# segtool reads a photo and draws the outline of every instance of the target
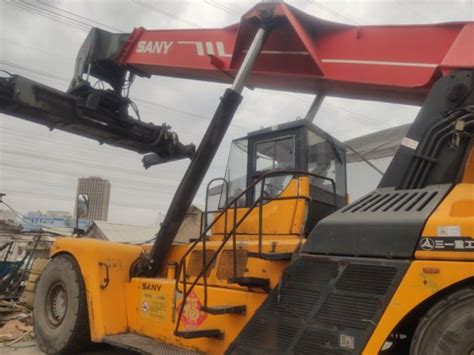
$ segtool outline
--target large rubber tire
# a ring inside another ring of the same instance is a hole
[[[84,282],[78,264],[72,256],[66,255],[59,255],[50,261],[40,276],[36,289],[33,312],[33,322],[36,339],[40,350],[49,354],[69,354],[83,351],[90,343],[90,335],[86,296]]]
[[[411,355],[470,355],[474,354],[474,288],[464,288],[449,295],[437,303],[427,312],[418,325],[413,337],[410,352]]]

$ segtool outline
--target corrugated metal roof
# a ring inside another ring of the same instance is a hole
[[[87,233],[90,236],[102,238],[112,241],[126,243],[141,243],[152,239],[159,229],[159,227],[139,226],[133,225],[115,224],[96,220]]]
[[[349,150],[347,152],[347,162],[358,162],[363,160],[360,155],[361,155],[368,160],[379,159],[387,157],[392,157],[398,149],[402,140],[406,135],[411,125],[412,124],[405,124],[372,133],[343,142],[346,145],[357,151],[357,154]]]

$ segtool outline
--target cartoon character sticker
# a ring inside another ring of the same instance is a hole
[[[207,315],[202,309],[202,305],[199,299],[195,293],[191,291],[187,298],[183,308],[183,311],[181,315],[181,322],[186,329],[194,329],[201,325],[207,317]],[[182,305],[181,303],[177,308],[178,315]]]

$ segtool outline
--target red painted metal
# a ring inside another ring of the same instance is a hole
[[[126,58],[128,53],[133,50],[133,47],[136,46],[137,42],[142,34],[145,30],[143,27],[138,27],[140,28],[135,28],[134,30],[128,38],[124,45],[122,47],[117,57],[117,62],[121,65],[126,65],[125,58]]]
[[[241,63],[257,28],[255,17],[261,16],[262,11],[273,11],[273,18],[277,23],[267,40],[249,81],[249,86],[312,93],[324,89],[327,95],[420,104],[423,101],[433,83],[440,77],[456,69],[474,68],[474,22],[425,25],[355,26],[329,22],[310,16],[284,3],[260,3],[244,15],[240,23],[221,29],[165,30],[147,30],[133,33],[133,41],[122,51],[121,62],[148,74],[221,82],[230,82]]]

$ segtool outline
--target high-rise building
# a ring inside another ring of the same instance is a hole
[[[91,220],[107,221],[108,217],[108,214],[110,198],[111,185],[109,181],[98,177],[89,177],[87,178],[79,178],[78,181],[75,206],[75,215],[77,210],[77,196],[82,193],[87,194],[89,199],[89,204],[88,215],[84,218]]]

